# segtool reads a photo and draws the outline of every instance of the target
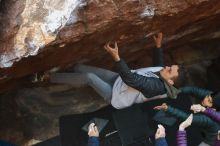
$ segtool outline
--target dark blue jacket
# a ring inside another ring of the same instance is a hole
[[[192,125],[196,125],[202,128],[205,135],[205,137],[204,142],[208,144],[213,145],[215,142],[217,137],[218,131],[220,128],[219,124],[214,121],[208,117],[200,113],[196,113],[198,114],[194,114],[192,122]],[[169,106],[168,105],[168,110],[167,108],[166,112],[178,118],[182,121],[184,121],[189,115],[189,114],[176,108]]]
[[[211,95],[213,92],[212,91],[200,88],[191,86],[184,86],[186,87],[181,87],[180,89],[181,93],[193,96],[194,97],[201,101],[208,95]]]
[[[165,138],[158,138],[157,140],[156,138],[155,145],[156,146],[168,146],[167,142]]]
[[[89,137],[88,142],[88,146],[99,146],[99,138],[97,137]]]
[[[210,108],[206,108],[205,112],[204,110],[204,114],[205,114],[213,119],[219,123],[220,123],[220,113],[215,111],[214,110]],[[220,146],[220,140],[217,140],[215,144],[213,145],[216,146]]]
[[[186,131],[178,131],[177,134],[177,146],[187,146],[187,136]],[[209,108],[206,108],[205,112],[204,110],[204,113],[218,122],[220,122],[220,114],[217,112]],[[220,146],[220,142],[218,139],[213,146]]]
[[[8,143],[4,141],[0,140],[0,146],[16,146],[16,145]]]

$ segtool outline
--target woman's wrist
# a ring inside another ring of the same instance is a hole
[[[179,131],[185,131],[185,127],[179,126]]]
[[[206,109],[207,108],[203,107],[201,108],[201,112],[204,112]]]

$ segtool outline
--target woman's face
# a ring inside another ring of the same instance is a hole
[[[203,106],[208,107],[212,107],[213,105],[213,101],[211,96],[207,96],[203,99],[202,104]]]

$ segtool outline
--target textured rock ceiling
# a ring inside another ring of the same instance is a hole
[[[113,40],[118,40],[121,55],[134,67],[138,67],[150,64],[150,50],[153,46],[151,36],[160,30],[164,32],[164,44],[166,56],[165,56],[167,63],[191,63],[206,59],[212,59],[218,57],[220,52],[218,46],[203,49],[200,44],[212,44],[218,41],[220,34],[220,0],[83,0],[2,0],[0,10],[0,66],[0,82],[1,90],[10,86],[20,78],[33,73],[50,69],[57,66],[65,67],[65,66],[79,62],[101,66],[105,68],[112,68],[113,64],[111,59],[103,50],[103,46],[106,41]]]

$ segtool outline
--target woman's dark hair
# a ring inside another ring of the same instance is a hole
[[[186,70],[184,66],[182,65],[178,65],[178,69],[179,67],[178,72],[178,77],[177,77],[173,79],[174,83],[174,86],[178,88],[179,87],[180,87],[185,84],[186,78],[185,80],[186,76]]]
[[[213,108],[215,108],[218,112],[220,109],[220,92],[213,92],[211,95],[213,102]]]

